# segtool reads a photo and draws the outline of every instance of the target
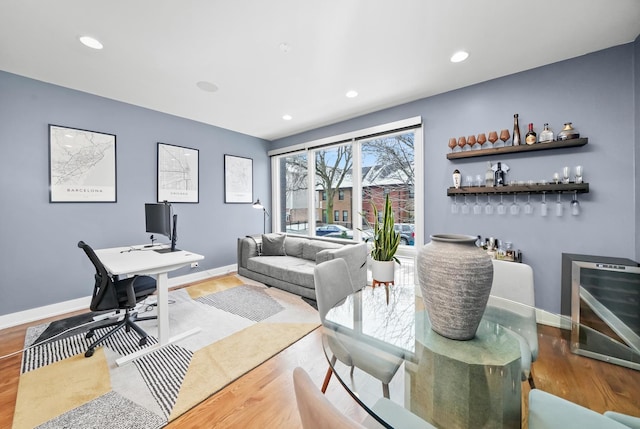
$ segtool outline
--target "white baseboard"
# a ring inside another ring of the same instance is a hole
[[[0,330],[23,324],[80,310],[88,309],[91,300],[91,296],[84,297],[58,303],[17,312],[4,315],[0,315]],[[181,276],[170,278],[169,283],[170,288],[179,286],[213,277],[229,274],[237,271],[237,264],[230,265],[209,270],[200,271]]]
[[[571,320],[568,316],[564,316],[548,312],[542,309],[536,308],[536,319],[537,323],[559,328],[571,330]]]

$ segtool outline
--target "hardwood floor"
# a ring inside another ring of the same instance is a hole
[[[186,428],[299,428],[300,424],[292,384],[292,371],[297,365],[303,368],[320,384],[327,368],[327,362],[322,351],[320,330],[315,330],[310,334],[206,400],[168,425],[169,429]],[[599,412],[610,410],[640,416],[640,372],[599,361],[571,354],[568,343],[561,330],[539,324],[539,339],[540,351],[538,359],[533,366],[537,388],[544,390]],[[21,358],[20,354],[0,360],[0,428],[11,428],[18,385]],[[329,385],[327,396],[338,408],[355,420],[362,421],[366,414],[334,378]],[[40,321],[0,331],[0,357],[22,348],[27,327],[44,322]],[[530,392],[527,383],[523,383],[523,398]]]

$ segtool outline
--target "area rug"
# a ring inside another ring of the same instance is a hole
[[[84,353],[90,341],[84,338],[89,325],[67,331],[75,326],[94,322],[91,313],[28,329],[22,366],[13,424],[13,429],[32,428],[159,428],[165,425],[222,388],[295,342],[319,326],[318,312],[298,296],[235,276],[211,280],[169,293],[170,335],[200,326],[200,332],[119,367],[115,363],[116,359],[139,349],[137,334],[122,331],[99,347],[91,358],[85,358]],[[157,320],[139,321],[140,326],[152,337],[157,335]],[[144,307],[150,311],[140,316],[152,315],[156,307]],[[47,342],[43,341],[61,333],[65,333]],[[95,339],[104,331],[97,329]],[[153,337],[148,345],[157,342]]]

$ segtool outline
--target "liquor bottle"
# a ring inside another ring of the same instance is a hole
[[[501,167],[501,162],[497,162],[497,168],[495,172],[494,179],[494,186],[503,186],[504,184],[505,177],[504,172]]]
[[[485,186],[489,187],[493,187],[494,185],[494,172],[492,168],[491,162],[487,162],[487,169],[485,177]]]
[[[457,169],[455,169],[453,173],[453,183],[455,188],[458,189],[460,188],[461,184],[461,174],[459,170]]]
[[[550,142],[554,140],[554,136],[553,132],[549,129],[548,124],[549,123],[545,123],[543,131],[541,132],[539,142],[543,143],[544,142]]]
[[[559,132],[557,137],[559,141],[571,139],[575,139],[579,138],[579,134],[572,126],[572,124],[573,123],[569,122],[564,124],[564,128]]]
[[[527,145],[531,145],[536,143],[537,139],[537,135],[533,129],[533,123],[529,123],[528,126],[528,131],[526,135],[525,136],[525,141]]]
[[[513,146],[517,146],[521,144],[522,143],[521,138],[518,119],[518,114],[514,114],[514,126],[513,130],[512,137]]]

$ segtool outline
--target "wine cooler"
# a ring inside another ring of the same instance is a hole
[[[627,264],[571,260],[571,351],[577,354],[638,370],[640,370],[640,268],[635,263]]]

